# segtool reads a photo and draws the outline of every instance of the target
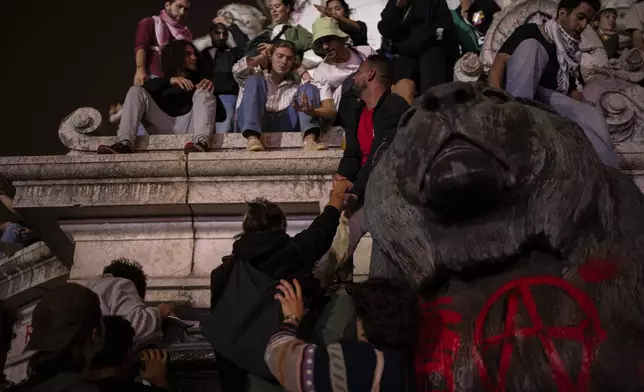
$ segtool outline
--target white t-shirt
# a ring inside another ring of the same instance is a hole
[[[334,63],[327,58],[314,70],[312,83],[320,90],[320,99],[323,100],[333,99],[337,110],[339,105],[340,99],[342,92],[340,88],[347,77],[355,73],[364,59],[376,53],[370,46],[359,46],[351,50],[351,57],[347,62],[341,63]]]

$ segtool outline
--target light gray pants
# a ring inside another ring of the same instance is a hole
[[[614,151],[607,124],[601,111],[585,103],[577,101],[563,94],[538,86],[549,59],[548,54],[543,46],[535,39],[529,39],[522,42],[516,49],[507,64],[506,71],[506,91],[517,97],[529,99],[538,99],[550,105],[556,112],[578,124],[584,132],[604,164],[619,169],[619,163]]]
[[[207,141],[215,128],[216,108],[216,99],[213,94],[201,89],[196,89],[193,96],[193,106],[191,112],[178,117],[169,116],[158,106],[151,96],[143,87],[133,86],[129,90],[124,101],[122,115],[118,132],[118,140],[132,142],[136,135],[139,124],[143,124],[149,134],[194,134],[193,142]]]

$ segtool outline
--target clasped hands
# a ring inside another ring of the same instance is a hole
[[[202,79],[200,82],[195,85],[192,81],[184,77],[179,76],[177,77],[173,77],[170,79],[170,83],[179,87],[185,90],[190,90],[197,89],[204,90],[210,93],[213,93],[215,88],[213,84],[210,80],[206,79]]]

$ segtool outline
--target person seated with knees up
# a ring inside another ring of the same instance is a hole
[[[193,134],[193,140],[184,146],[185,153],[207,151],[208,141],[214,129],[217,116],[217,107],[213,83],[199,75],[197,67],[197,51],[191,43],[181,40],[169,42],[164,48],[161,55],[164,76],[148,80],[142,87],[134,86],[129,89],[123,107],[118,133],[118,142],[112,146],[102,145],[98,147],[98,154],[110,154],[131,153],[139,124],[143,123],[149,134]]]
[[[300,322],[306,313],[299,282],[295,279],[292,285],[282,279],[275,298],[280,301],[284,318],[282,325],[272,337],[266,349],[265,359],[272,373],[287,391],[315,390],[319,392],[344,391],[350,392],[377,391],[415,391],[415,377],[412,365],[414,349],[416,345],[419,307],[417,293],[403,284],[380,278],[373,278],[353,286],[352,294],[358,326],[357,340],[344,340],[325,346],[320,346],[300,340],[297,336]]]
[[[314,111],[320,106],[319,90],[310,83],[299,84],[296,80],[293,70],[298,68],[294,44],[280,39],[274,43],[269,51],[264,51],[253,57],[243,57],[233,68],[233,74],[242,89],[237,109],[237,126],[247,140],[247,150],[252,151],[265,151],[259,136],[264,132],[302,132],[304,141],[303,146],[305,150],[326,150],[327,146],[317,142],[320,132],[320,125]]]
[[[138,342],[160,332],[163,320],[174,313],[168,304],[161,304],[157,307],[149,307],[144,303],[147,287],[147,278],[140,264],[135,261],[120,258],[113,261],[103,269],[102,276],[80,282],[80,284],[89,288],[99,296],[103,315],[121,316],[130,322],[136,333],[135,337]]]
[[[518,27],[503,44],[495,57],[488,76],[488,83],[495,88],[503,88],[514,97],[533,100],[537,99],[549,105],[560,115],[578,124],[584,132],[604,164],[619,169],[618,160],[614,152],[607,124],[602,112],[586,103],[582,93],[583,83],[580,71],[581,51],[579,47],[582,33],[600,5],[598,0],[561,0],[558,5],[556,18],[549,20],[542,25],[529,23]]]
[[[31,322],[32,331],[24,351],[34,352],[28,360],[27,381],[13,388],[11,392],[100,392],[97,386],[86,381],[92,359],[103,349],[104,329],[98,296],[89,289],[74,283],[65,283],[45,293],[34,309]]]
[[[248,42],[248,38],[235,23],[231,23],[226,17],[220,16],[214,19],[214,24],[209,33],[212,45],[199,53],[199,72],[206,77],[213,83],[215,94],[223,105],[226,113],[226,119],[222,122],[216,122],[216,133],[228,133],[234,130],[235,107],[239,90],[239,86],[233,76],[232,69],[235,63],[244,56],[244,48]],[[231,35],[236,45],[230,49],[228,40]]]
[[[431,87],[452,81],[454,66],[459,56],[459,47],[454,26],[452,14],[446,0],[389,0],[381,14],[381,19],[378,25],[378,30],[382,34],[384,44],[395,58],[394,67],[394,82],[404,79],[415,80],[420,96]]]
[[[135,333],[130,323],[120,316],[104,316],[105,333],[104,346],[92,362],[89,379],[100,388],[101,392],[112,392],[116,391],[131,392],[166,392],[171,390],[167,378],[167,353],[159,350],[146,350],[141,353],[144,359],[144,368],[141,372],[141,378],[150,384],[137,383],[133,380],[139,373],[134,341]]]
[[[333,121],[336,117],[342,95],[352,86],[352,75],[356,73],[361,63],[369,56],[376,53],[370,46],[355,46],[348,44],[348,34],[341,30],[337,21],[329,17],[321,17],[314,22],[313,29],[314,49],[324,55],[324,59],[313,72],[313,82],[320,90],[321,107],[316,110],[316,114],[321,118],[328,121]]]
[[[350,19],[351,13],[351,9],[346,0],[326,0],[326,6],[320,5],[314,5],[323,16],[334,18],[339,24],[340,29],[348,35],[353,46],[368,46],[367,25],[363,22]]]

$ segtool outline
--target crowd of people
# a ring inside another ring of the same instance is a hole
[[[130,153],[141,124],[150,133],[190,133],[194,139],[185,146],[185,153],[207,151],[211,132],[240,132],[248,141],[248,151],[263,151],[262,132],[301,132],[305,150],[327,149],[318,139],[330,123],[343,126],[347,143],[325,208],[307,229],[292,238],[286,232],[287,218],[279,206],[262,198],[250,202],[233,250],[211,274],[212,325],[201,329],[216,351],[221,391],[378,391],[417,391],[413,366],[419,310],[418,293],[400,282],[374,277],[359,283],[337,279],[332,287],[323,287],[313,272],[331,247],[342,218],[348,226],[347,265],[361,238],[370,230],[362,211],[367,182],[377,159],[394,140],[400,119],[420,93],[451,80],[454,64],[464,47],[457,38],[454,15],[444,0],[389,0],[377,25],[385,43],[376,51],[368,45],[366,23],[351,19],[351,9],[345,0],[327,0],[310,32],[304,27],[290,24],[293,0],[269,0],[272,25],[251,40],[227,18],[217,16],[210,31],[210,46],[200,51],[192,43],[192,32],[183,24],[191,3],[187,0],[166,0],[161,14],[140,21],[135,45],[136,73],[121,110],[118,144],[99,147],[99,153]],[[105,267],[102,276],[79,283],[65,283],[45,295],[33,312],[28,379],[20,385],[0,387],[10,391],[58,391],[171,390],[166,373],[166,354],[157,350],[144,351],[143,371],[134,350],[162,333],[163,321],[176,317],[171,305],[146,306],[146,276],[139,263],[119,258]],[[580,69],[580,36],[589,23],[595,23],[599,35],[610,36],[616,10],[600,7],[598,0],[560,0],[555,17],[542,25],[526,24],[516,29],[502,46],[487,77],[487,83],[520,99],[541,101],[579,125],[606,166],[619,167],[602,113],[585,103]],[[630,13],[639,16],[639,26],[632,17],[628,25],[635,48],[642,44],[644,8],[637,4]],[[3,306],[1,337],[4,358],[10,340],[12,317]],[[472,23],[477,18],[476,1],[463,1],[455,16]],[[315,69],[305,69],[302,60],[311,50],[323,59]],[[479,9],[491,9],[481,0]]]

